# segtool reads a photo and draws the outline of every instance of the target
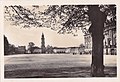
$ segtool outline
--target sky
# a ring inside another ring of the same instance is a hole
[[[74,36],[71,34],[59,34],[55,31],[50,29],[50,28],[43,27],[37,28],[22,28],[19,26],[15,26],[11,25],[11,22],[9,21],[4,21],[4,33],[8,40],[10,44],[14,44],[16,46],[28,46],[29,42],[32,42],[36,45],[34,46],[39,46],[40,48],[41,44],[41,37],[42,33],[44,33],[45,39],[45,46],[50,45],[54,47],[69,47],[78,46],[83,43],[84,45],[84,39],[83,35],[84,35],[80,29],[77,33],[78,35],[79,36]],[[44,7],[40,7],[41,11],[42,11],[46,8]],[[31,8],[30,6],[29,8]]]
[[[16,45],[14,46],[19,46],[17,45],[22,46],[27,46],[29,42],[34,42],[36,46],[41,46],[41,37],[42,33],[44,33],[45,39],[45,43],[46,47],[48,45],[60,47],[67,47],[74,46],[78,46],[82,43],[84,43],[84,39],[83,35],[84,35],[81,30],[79,31],[78,32],[78,36],[74,36],[71,34],[59,34],[55,31],[50,29],[51,28],[44,28],[46,27],[42,28],[22,28],[10,25],[10,22],[5,21],[4,28],[4,33],[5,35],[8,39],[9,43]]]

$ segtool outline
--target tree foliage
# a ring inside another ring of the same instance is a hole
[[[13,25],[20,26],[23,28],[36,27],[41,27],[42,26],[40,21],[39,23],[40,19],[41,21],[40,17],[42,13],[40,12],[36,12],[35,13],[34,8],[31,10],[22,6],[18,5],[20,6],[14,5],[15,6],[12,5],[10,6],[5,6],[5,19],[12,22]]]
[[[71,33],[73,34],[79,30],[80,29],[84,32],[82,33],[87,33],[88,28],[91,24],[91,20],[90,22],[89,17],[87,11],[88,13],[89,6],[94,6],[92,5],[47,5],[45,11],[42,11],[42,13],[39,9],[40,6],[38,5],[34,5],[31,7],[25,7],[18,5],[12,5],[8,6],[5,6],[5,19],[12,22],[13,25],[20,26],[23,28],[36,27],[45,27],[53,29],[51,30],[56,30],[57,32],[62,34],[67,33],[67,34]],[[116,25],[116,5],[98,5],[100,8],[101,12],[105,12],[107,16],[106,23],[105,22],[105,27],[114,26]]]
[[[34,50],[34,45],[36,45],[32,42],[29,42],[28,49],[32,54]]]
[[[4,54],[7,55],[8,55],[9,51],[9,43],[7,38],[4,34]]]

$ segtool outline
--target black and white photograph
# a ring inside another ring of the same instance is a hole
[[[1,40],[0,55],[1,59],[0,60],[0,76],[1,82],[91,82],[96,82],[96,81],[100,82],[104,81],[115,82],[119,82],[120,78],[120,71],[119,73],[120,67],[119,63],[120,61],[119,51],[120,45],[119,40],[119,24],[120,2],[116,0],[95,0],[91,1],[87,0],[27,0],[2,0],[0,3],[0,36]]]
[[[3,30],[4,30],[3,36],[4,44],[4,79],[15,79],[23,78],[21,79],[30,78],[86,78],[96,78],[100,77],[104,78],[108,77],[109,78],[116,78],[118,74],[117,69],[117,32],[119,31],[116,31],[117,27],[116,23],[117,21],[116,10],[117,8],[116,4],[74,4],[58,5],[60,4],[48,5],[27,5],[11,4],[9,5],[4,5],[4,26]]]

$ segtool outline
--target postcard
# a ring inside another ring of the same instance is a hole
[[[1,8],[1,14],[0,12],[1,20],[1,46],[1,82],[17,82],[22,81],[27,82],[25,81],[33,82],[40,81],[45,82],[64,81],[68,82],[68,81],[72,82],[85,81],[85,82],[92,81],[108,81],[112,82],[113,81],[117,82],[120,80],[119,73],[119,19],[119,2],[115,0],[115,2],[110,2],[111,0],[107,2],[103,1],[99,2],[100,1],[91,2],[93,1],[86,1],[88,2],[78,0],[64,1],[55,1],[49,0],[51,1],[31,0],[27,1],[21,0],[16,1],[12,0],[10,1],[6,0],[2,1]]]

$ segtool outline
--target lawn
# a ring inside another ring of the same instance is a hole
[[[91,59],[91,55],[81,55],[63,54],[22,54],[20,55],[15,55],[5,56],[5,74],[5,78],[58,78],[75,77],[90,77],[90,71]],[[116,59],[116,55],[104,55],[104,60],[105,70],[106,77],[115,77],[117,76]]]

